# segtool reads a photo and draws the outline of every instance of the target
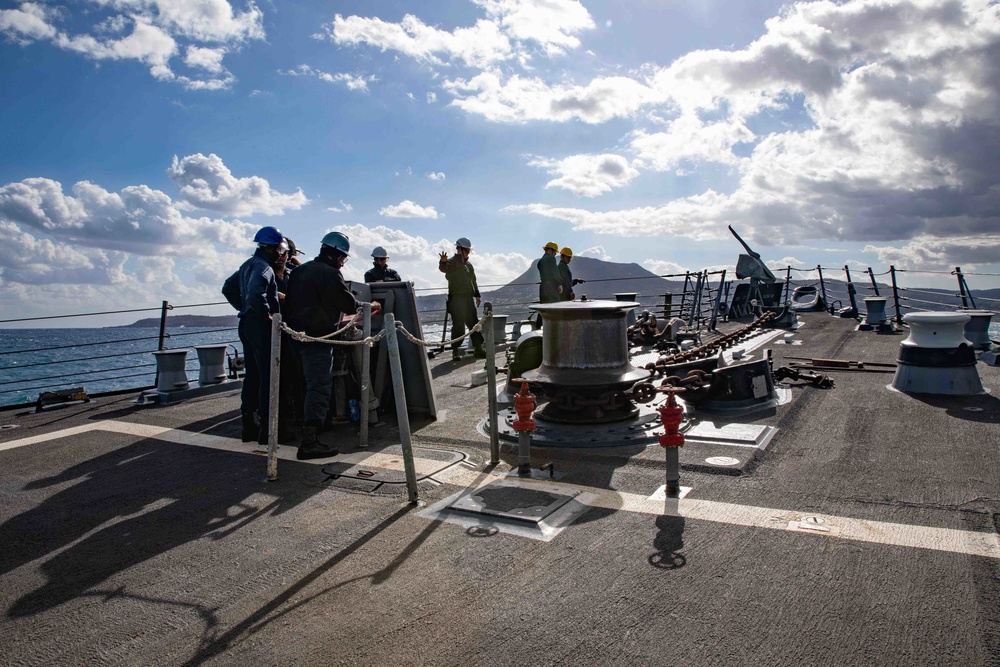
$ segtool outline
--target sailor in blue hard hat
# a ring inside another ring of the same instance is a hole
[[[343,316],[354,314],[361,305],[346,285],[341,270],[349,257],[350,243],[347,235],[333,230],[322,238],[319,256],[295,268],[289,280],[285,303],[285,316],[290,327],[317,339],[339,330]],[[303,431],[297,457],[303,460],[335,456],[340,452],[334,446],[320,442],[319,435],[326,419],[332,391],[333,345],[321,342],[294,342],[300,356],[305,384]],[[378,302],[372,302],[373,313],[379,310]]]
[[[472,249],[472,243],[467,237],[461,237],[456,242],[456,253],[450,259],[445,251],[440,254],[439,271],[445,273],[448,284],[448,301],[447,308],[453,323],[451,334],[453,340],[465,335],[466,328],[470,330],[479,322],[477,309],[481,304],[481,298],[474,268],[469,259]],[[486,358],[486,353],[483,348],[484,336],[478,331],[471,334],[475,358]],[[452,344],[453,351],[452,356],[453,360],[459,360],[463,357],[459,348],[463,340]]]
[[[243,442],[257,441],[261,444],[267,444],[267,411],[269,407],[271,315],[280,312],[277,283],[274,269],[284,238],[279,230],[271,226],[264,226],[256,233],[253,240],[258,245],[255,253],[233,274],[224,283],[222,291],[228,302],[239,311],[239,337],[242,343],[245,359],[245,374],[241,397],[242,428],[241,435]]]
[[[368,270],[365,274],[364,279],[366,283],[382,282],[389,281],[401,281],[399,274],[393,269],[388,267],[388,262],[389,256],[385,248],[381,246],[376,246],[373,250],[371,254],[373,258],[373,268]]]

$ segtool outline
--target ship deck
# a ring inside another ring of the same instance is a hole
[[[402,481],[398,429],[388,421],[372,427],[370,448],[356,449],[356,426],[342,426],[331,435],[344,452],[331,462],[298,462],[285,446],[276,483],[265,480],[265,460],[257,446],[239,443],[238,395],[229,391],[165,406],[136,406],[128,395],[36,414],[0,413],[0,652],[6,664],[239,665],[296,664],[509,665],[1000,665],[1000,368],[977,364],[987,394],[968,397],[918,396],[889,390],[892,373],[836,371],[832,390],[789,382],[790,402],[729,421],[777,429],[766,448],[690,441],[681,452],[683,499],[656,497],[664,481],[664,452],[658,445],[587,448],[533,448],[533,465],[553,462],[555,478],[511,479],[517,451],[505,443],[500,466],[489,467],[489,440],[476,429],[486,414],[486,386],[468,387],[474,362],[431,361],[439,419],[412,422],[420,501],[411,507]],[[853,331],[856,321],[805,312],[793,345],[771,342],[776,367],[787,356],[893,362],[903,335]],[[552,512],[543,523],[458,511],[437,513],[451,498],[474,489],[496,507],[517,508],[527,493]],[[714,469],[705,459],[721,455],[739,462]]]

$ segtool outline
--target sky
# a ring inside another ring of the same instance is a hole
[[[862,0],[784,3],[767,0],[438,0],[430,4],[364,0],[291,2],[223,0],[0,1],[0,319],[218,301],[222,282],[253,252],[252,236],[263,225],[277,226],[312,257],[327,230],[346,232],[353,248],[344,276],[360,280],[376,244],[388,249],[391,265],[421,290],[443,286],[436,259],[462,236],[470,238],[480,285],[502,285],[526,270],[548,240],[590,257],[638,264],[660,275],[733,266],[741,249],[726,227],[731,224],[772,267],[898,268],[904,285],[954,287],[951,269],[961,265],[972,288],[1000,287],[1000,4],[986,0]]]

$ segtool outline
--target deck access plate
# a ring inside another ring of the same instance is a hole
[[[573,490],[557,493],[544,490],[502,485],[488,485],[460,497],[448,506],[447,509],[480,514],[495,517],[538,524],[579,495],[579,491]]]
[[[360,451],[340,456],[337,460],[324,466],[322,472],[333,477],[350,478],[385,484],[405,484],[405,469],[401,445],[387,447],[379,452]],[[421,447],[413,447],[414,465],[417,481],[428,478],[463,460],[466,456],[458,451]]]

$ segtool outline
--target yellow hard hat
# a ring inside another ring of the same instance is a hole
[[[564,256],[573,257],[573,250],[567,247],[564,247],[560,252],[561,255],[566,255]]]
[[[546,250],[550,249],[558,252],[559,247],[558,246],[555,242],[548,242],[542,249]]]

